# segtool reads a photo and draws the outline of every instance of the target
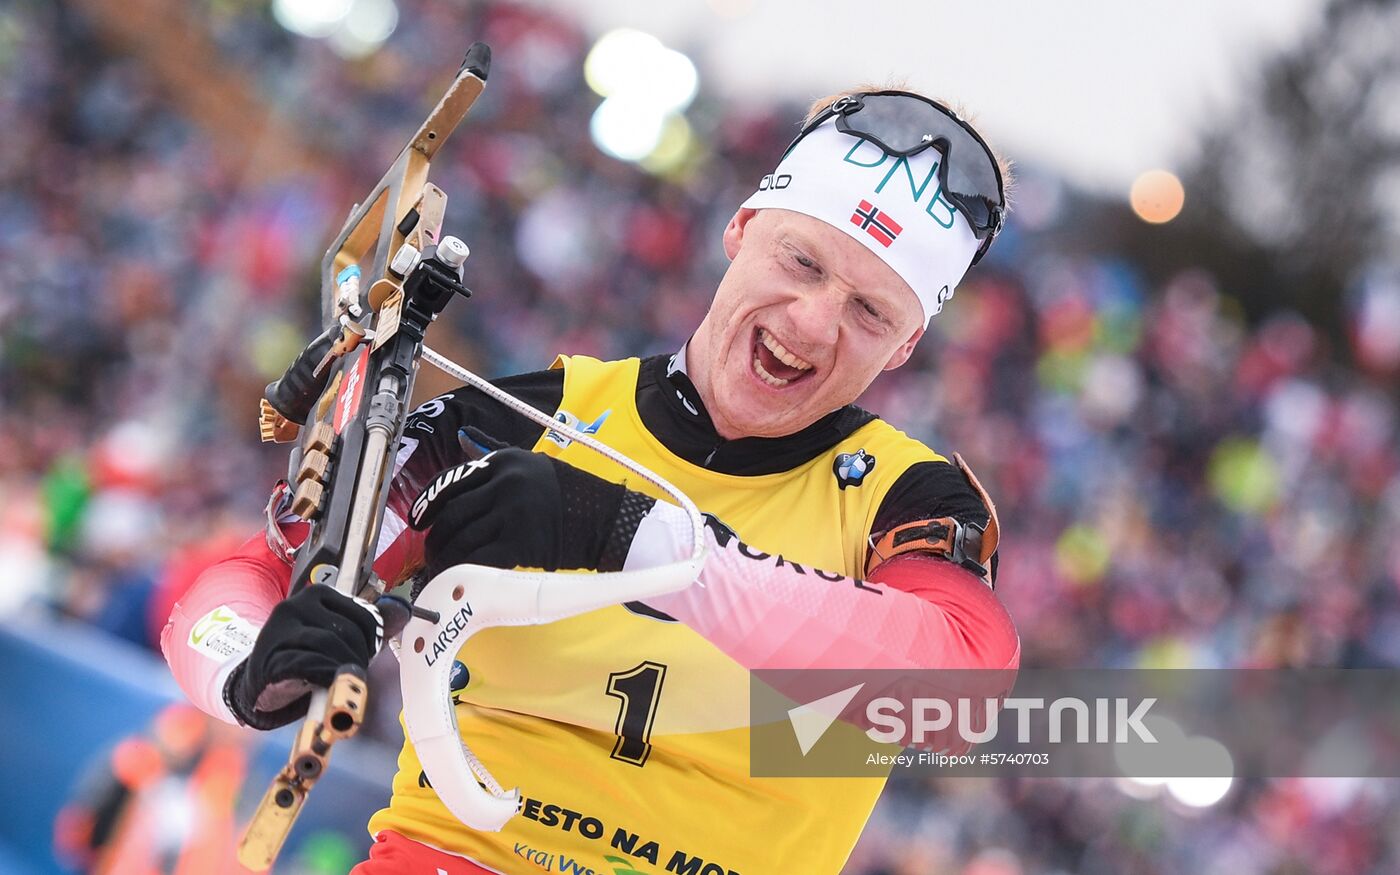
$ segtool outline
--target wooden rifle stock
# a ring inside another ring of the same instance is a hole
[[[401,438],[427,326],[455,295],[471,295],[461,282],[466,245],[440,235],[447,195],[427,180],[431,160],[481,94],[491,66],[488,46],[472,44],[457,75],[435,108],[366,198],[354,208],[321,262],[321,286],[325,332],[302,352],[281,379],[269,386],[261,406],[260,429],[264,440],[303,440],[291,453],[291,510],[310,523],[310,532],[293,559],[291,593],[309,585],[332,585],[345,594],[374,599],[384,588],[371,569],[394,459]],[[239,861],[256,872],[271,868],[313,786],[325,770],[334,742],[352,736],[361,724],[368,693],[364,672],[346,665],[328,690],[316,692],[289,759],[260,802],[239,845]],[[408,612],[400,609],[385,625],[402,627]],[[385,628],[389,638],[399,629]]]

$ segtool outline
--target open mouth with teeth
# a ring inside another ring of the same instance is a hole
[[[752,369],[760,380],[774,388],[784,388],[809,376],[813,371],[813,365],[807,362],[788,350],[766,330],[760,327],[756,329],[753,345]]]

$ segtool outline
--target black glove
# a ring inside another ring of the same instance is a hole
[[[365,669],[384,640],[384,622],[377,607],[342,594],[329,585],[309,585],[277,605],[259,633],[249,656],[232,671],[224,685],[223,699],[240,722],[257,729],[271,729],[297,720],[307,713],[311,689],[329,687],[342,665],[353,664]]]
[[[476,429],[466,429],[468,439],[492,452],[439,473],[413,504],[409,523],[416,530],[426,530],[424,581],[451,566],[467,562],[496,567],[537,567],[550,571],[569,569],[621,570],[640,521],[656,501],[545,455],[503,445]]]

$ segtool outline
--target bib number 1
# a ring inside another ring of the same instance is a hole
[[[609,675],[606,694],[621,700],[615,732],[618,737],[610,757],[639,767],[645,765],[652,748],[650,740],[660,696],[667,669],[666,665],[645,660],[634,668]]]

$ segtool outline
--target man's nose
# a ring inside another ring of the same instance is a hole
[[[843,307],[843,297],[839,291],[828,289],[806,291],[789,308],[794,329],[800,333],[800,340],[819,346],[834,346],[838,338]]]

